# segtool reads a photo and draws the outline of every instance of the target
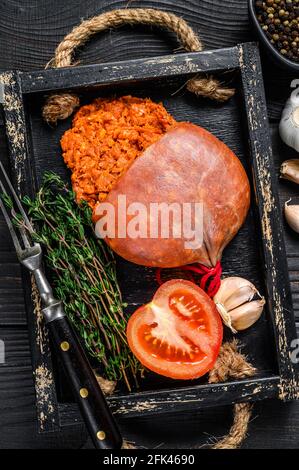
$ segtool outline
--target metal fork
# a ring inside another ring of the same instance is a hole
[[[0,162],[0,197],[0,206],[11,235],[19,262],[33,274],[42,300],[42,311],[56,350],[63,364],[65,371],[91,437],[96,448],[101,449],[117,449],[122,447],[122,439],[114,419],[86,356],[65,314],[62,302],[55,298],[51,287],[44,273],[42,263],[42,249],[40,245],[32,240],[34,230],[24,209],[10,181],[1,161]],[[4,202],[5,198],[12,201],[12,207],[9,215],[9,210]],[[18,213],[22,220],[17,217]]]
[[[0,207],[10,232],[15,248],[17,256],[21,264],[27,268],[34,275],[38,288],[40,296],[44,306],[43,311],[47,321],[52,321],[61,318],[65,316],[61,302],[54,298],[52,289],[42,269],[42,250],[39,243],[32,243],[31,235],[35,232],[10,181],[1,161],[0,166],[1,173],[4,178],[4,182],[8,188],[9,194],[6,190],[2,179],[0,179],[0,187],[2,194],[11,199],[15,203],[25,224],[17,226],[11,221],[15,218],[16,212],[12,208],[12,219],[9,215],[2,198],[0,198]],[[24,247],[22,247],[15,229],[19,230]],[[12,198],[10,197],[9,193],[11,194]]]

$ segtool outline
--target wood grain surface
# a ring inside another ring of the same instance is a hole
[[[230,46],[253,38],[247,12],[247,0],[196,0],[126,1],[96,0],[89,1],[73,0],[5,0],[0,3],[0,70],[14,69],[31,70],[43,67],[51,58],[56,45],[70,29],[84,19],[114,8],[131,7],[154,7],[172,11],[185,19],[199,32],[207,49]],[[0,339],[5,339],[7,346],[7,363],[0,366],[4,368],[0,381],[0,448],[66,448],[91,447],[83,426],[70,426],[67,432],[60,434],[37,435],[36,428],[32,374],[20,271],[4,222],[0,218]],[[189,414],[181,414],[145,419],[132,419],[120,422],[122,430],[126,437],[144,447],[185,448],[201,445],[210,438],[224,435],[231,424],[231,406],[219,409]],[[141,27],[127,27],[98,36],[78,53],[77,59],[84,63],[94,63],[155,56],[170,53],[179,47],[173,35]],[[298,448],[299,403],[284,404],[275,400],[256,404],[248,438],[244,444],[244,448]],[[282,161],[296,154],[282,144],[277,133],[277,125],[283,105],[290,92],[289,85],[292,76],[275,68],[263,54],[264,74],[277,174]],[[285,237],[295,311],[299,322],[299,237],[285,226]],[[291,196],[297,196],[297,187],[283,182],[280,186],[281,204]],[[7,165],[7,152],[2,121],[0,116],[0,157]]]

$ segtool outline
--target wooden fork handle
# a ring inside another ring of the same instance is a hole
[[[61,360],[75,398],[78,403],[81,413],[96,449],[120,449],[122,445],[122,439],[118,428],[98,383],[84,351],[80,344],[78,339],[69,322],[66,316],[47,323],[56,351]]]

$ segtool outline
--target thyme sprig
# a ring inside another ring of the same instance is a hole
[[[56,296],[63,301],[66,313],[68,317],[82,338],[89,353],[98,360],[103,367],[103,375],[110,380],[124,380],[129,390],[131,390],[131,379],[136,382],[138,374],[141,370],[141,366],[128,348],[125,331],[127,322],[123,310],[124,305],[117,280],[115,259],[112,252],[106,244],[101,240],[96,239],[91,218],[92,212],[88,205],[84,201],[78,205],[75,201],[75,195],[57,174],[47,172],[44,176],[42,185],[35,199],[23,198],[30,216],[36,228],[35,240],[44,246],[46,265],[50,268],[54,291]]]

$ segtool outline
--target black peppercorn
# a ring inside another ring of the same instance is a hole
[[[278,51],[283,55],[299,63],[299,0],[256,0],[255,5],[256,3],[257,18],[265,35]]]

